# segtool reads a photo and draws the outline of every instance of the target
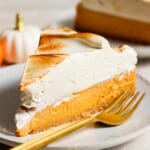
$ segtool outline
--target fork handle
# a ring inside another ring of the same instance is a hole
[[[64,136],[76,130],[81,128],[82,127],[95,122],[95,118],[93,117],[88,117],[90,118],[86,118],[72,124],[68,126],[53,133],[49,132],[49,131],[44,135],[43,135],[40,137],[35,138],[27,142],[16,147],[11,149],[12,150],[29,150],[38,149],[43,147]]]

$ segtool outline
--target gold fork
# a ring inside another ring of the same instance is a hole
[[[128,91],[124,93],[118,98],[118,99],[107,108],[103,111],[99,113],[92,117],[90,117],[71,123],[64,127],[55,131],[48,131],[44,134],[27,142],[16,147],[11,149],[12,150],[35,150],[45,146],[61,137],[62,137],[82,127],[86,125],[89,125],[90,123],[101,122],[108,125],[119,125],[123,123],[128,119],[130,118],[133,113],[139,105],[145,95],[145,93],[144,93],[140,96],[139,97],[140,92],[136,92],[133,97],[132,94],[132,92]]]

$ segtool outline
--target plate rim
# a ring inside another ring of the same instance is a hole
[[[93,150],[93,148],[95,149],[99,148],[97,149],[102,148],[100,149],[110,148],[120,145],[132,140],[137,137],[141,135],[147,131],[150,131],[150,125],[146,125],[148,126],[141,128],[141,129],[136,131],[131,134],[128,134],[120,138],[119,137],[112,140],[113,139],[109,140],[106,140],[108,141],[99,144],[87,145],[80,145],[80,146],[78,145],[73,147],[71,146],[56,146],[58,147],[49,145],[46,147],[47,149],[52,148],[54,150],[58,150],[67,149],[76,148],[81,150],[83,149],[87,149],[85,150],[91,149]],[[9,146],[18,146],[16,145],[21,144],[20,142],[12,141],[11,141],[7,139],[0,138],[0,142],[3,144],[5,144]],[[0,133],[1,136],[3,134],[1,133]]]

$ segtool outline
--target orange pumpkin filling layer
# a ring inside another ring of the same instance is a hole
[[[135,91],[136,70],[126,73],[118,75],[113,78],[96,85],[92,87],[75,94],[75,96],[69,100],[61,103],[61,104],[55,106],[51,105],[46,107],[46,108],[41,111],[37,112],[29,123],[21,129],[17,129],[16,131],[16,135],[19,136],[24,136],[28,134],[29,133],[34,133],[45,130],[51,127],[58,126],[62,124],[78,120],[89,116],[106,108],[123,92],[127,90]]]

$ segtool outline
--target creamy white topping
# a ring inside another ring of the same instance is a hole
[[[84,7],[93,11],[100,12],[112,15],[123,17],[131,19],[133,19],[146,22],[150,22],[150,1],[148,0],[81,0],[81,2]]]
[[[103,81],[111,78],[118,74],[126,72],[133,70],[137,61],[136,54],[133,49],[127,46],[124,46],[124,50],[121,52],[115,51],[110,47],[105,48],[89,52],[72,54],[67,57],[63,62],[54,67],[49,68],[49,73],[44,77],[40,80],[36,81],[35,83],[28,86],[22,93],[22,106],[27,107],[28,111],[23,110],[17,113],[16,117],[17,123],[17,128],[22,128],[31,118],[36,112],[49,105],[52,104],[54,105],[63,101],[63,99],[70,99],[73,95],[71,94],[88,88],[102,82]]]
[[[46,69],[47,74],[43,76],[39,79],[31,84],[27,85],[21,93],[21,106],[15,116],[16,124],[17,128],[20,129],[24,127],[28,123],[35,113],[50,105],[56,106],[63,102],[68,100],[74,96],[74,93],[78,92],[93,86],[111,78],[118,74],[125,73],[134,69],[137,62],[137,57],[135,51],[125,44],[122,51],[113,50],[109,43],[105,38],[97,35],[84,36],[84,38],[82,33],[82,36],[77,36],[77,38],[73,38],[61,39],[67,46],[62,49],[63,50],[56,52],[67,53],[68,55],[62,62],[54,66],[48,67]],[[53,28],[52,32],[48,31],[43,33],[50,34],[66,34],[64,30],[63,31]],[[43,71],[39,70],[38,74],[44,73]],[[74,34],[77,33],[73,31],[69,34]],[[39,54],[38,49],[36,54]],[[27,62],[27,67],[29,65]]]
[[[98,83],[103,81],[123,72],[125,72],[133,69],[136,62],[135,54],[132,52],[129,47],[123,52],[115,52],[111,48],[103,50],[99,50],[92,52],[79,53],[68,56],[63,62],[54,67],[51,67],[48,74],[40,80],[38,80],[33,84],[29,85],[23,92],[22,99],[22,106],[26,106],[24,107],[29,108],[37,107],[39,104],[44,103],[44,107],[50,104],[53,104],[58,101],[62,100],[62,99],[71,95],[76,92],[83,90]],[[129,56],[128,55],[128,51],[131,51]]]
[[[60,54],[58,53],[70,54],[77,53],[88,52],[98,49],[105,48],[106,50],[107,46],[109,49],[110,45],[109,42],[104,38],[101,36],[96,35],[86,38],[80,37],[72,38],[74,37],[66,38],[57,39],[57,42],[63,43],[65,46],[60,49],[62,50],[58,51],[57,49],[52,51],[53,52],[49,52],[49,50],[48,49],[43,51],[39,51],[38,48],[36,54],[47,54],[51,53],[52,54],[57,54],[55,53]]]

